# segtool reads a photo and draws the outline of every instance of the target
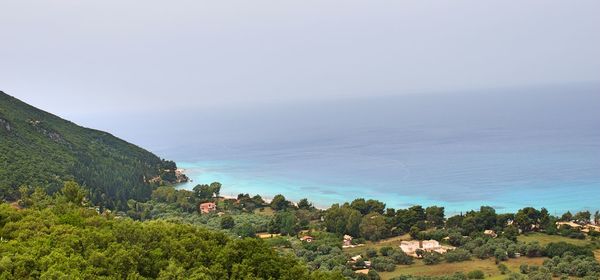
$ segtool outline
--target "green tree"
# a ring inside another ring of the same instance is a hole
[[[218,197],[220,193],[221,185],[221,184],[217,182],[214,182],[209,185],[203,184],[196,185],[193,189],[193,190],[195,194],[199,199],[203,201],[207,201],[211,200],[215,197]]]
[[[284,210],[288,208],[290,206],[290,202],[286,200],[286,199],[283,195],[279,194],[277,195],[275,195],[270,205],[273,210],[278,211]]]
[[[77,205],[81,205],[85,196],[85,191],[81,188],[79,184],[73,181],[68,181],[66,182],[65,182],[63,187],[61,190],[62,195],[64,196],[67,201],[73,203]]]
[[[376,213],[372,213],[365,216],[362,220],[360,226],[360,232],[362,237],[368,239],[372,241],[377,241],[386,237],[389,236],[389,230],[386,221],[385,217],[380,214]]]
[[[309,210],[313,208],[313,205],[307,200],[309,199],[304,198],[299,201],[297,206],[298,206],[299,209]]]
[[[423,255],[423,263],[427,265],[433,265],[441,263],[442,259],[442,255],[440,253],[434,252],[424,252]]]
[[[568,211],[562,215],[560,220],[563,221],[571,221],[573,220],[573,216],[570,211]]]
[[[367,209],[368,213],[377,213],[383,215],[385,210],[385,203],[381,202],[377,200],[369,199],[370,200],[366,201]]]
[[[228,215],[225,215],[221,217],[221,228],[224,229],[231,229],[235,226],[235,222],[232,216]]]
[[[583,211],[576,213],[573,217],[573,219],[582,223],[589,223],[591,219],[591,213],[588,211]]]
[[[470,279],[484,279],[485,277],[485,275],[483,271],[479,270],[475,270],[473,271],[469,271],[471,272],[467,273],[467,277]]]
[[[539,211],[531,207],[527,207],[518,211],[515,217],[515,223],[519,229],[523,232],[529,232],[539,227],[539,222],[541,215]]]
[[[219,197],[220,195],[220,191],[222,187],[222,184],[218,182],[214,182],[210,184],[211,191],[213,192],[216,197]]]
[[[293,212],[289,211],[281,211],[277,212],[272,221],[270,232],[280,233],[283,235],[288,235],[292,236],[297,234],[299,230],[298,220],[297,219]]]
[[[444,207],[430,206],[432,207],[427,207],[425,210],[427,222],[428,225],[432,227],[443,227],[444,225],[444,220],[445,216],[444,211]]]

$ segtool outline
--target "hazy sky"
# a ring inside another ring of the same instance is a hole
[[[302,99],[312,101],[352,96],[457,91],[467,89],[574,83],[600,80],[600,1],[479,1],[398,1],[323,1],[199,1],[54,0],[50,1],[0,0],[0,89],[35,105],[67,117],[89,114],[118,114],[126,111],[145,112],[166,108],[207,110],[214,107],[269,103]]]

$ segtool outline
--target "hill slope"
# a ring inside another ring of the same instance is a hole
[[[58,190],[65,180],[73,179],[85,186],[90,192],[89,196],[93,202],[107,206],[121,208],[128,199],[143,200],[148,199],[159,177],[171,182],[175,180],[175,163],[162,160],[155,155],[141,148],[117,138],[106,132],[85,128],[38,109],[0,91],[0,199],[13,199],[20,185],[41,186],[52,192]]]

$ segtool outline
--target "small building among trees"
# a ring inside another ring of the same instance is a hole
[[[201,214],[207,214],[213,212],[217,210],[216,205],[215,203],[211,202],[206,202],[208,203],[203,203],[199,205],[199,210]]]
[[[308,236],[304,236],[299,239],[304,242],[310,243],[314,240],[313,237],[306,235]]]

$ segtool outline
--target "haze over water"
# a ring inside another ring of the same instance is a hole
[[[83,125],[107,131],[187,167],[195,183],[224,182],[224,194],[258,193],[268,197],[280,192],[295,200],[306,197],[322,207],[360,197],[381,199],[391,207],[439,204],[456,213],[488,204],[503,212],[531,205],[557,211],[599,208],[600,190],[600,109],[600,33],[599,0],[563,1],[534,0],[515,3],[507,1],[268,1],[145,1],[142,10],[138,1],[104,1],[59,2],[55,1],[4,1],[0,21],[0,33],[8,44],[0,45],[0,89],[33,105]]]
[[[586,209],[594,210],[600,208],[600,103],[600,88],[596,85],[582,86],[495,90],[465,93],[363,98],[315,103],[301,103],[219,112],[179,112],[178,125],[186,131],[170,131],[176,136],[168,146],[148,145],[163,156],[177,160],[194,181],[180,187],[191,189],[195,184],[219,181],[224,184],[223,194],[234,195],[241,193],[260,194],[267,198],[280,193],[293,200],[305,197],[323,207],[361,197],[378,199],[386,202],[388,207],[402,208],[416,204],[445,206],[450,214],[489,205],[501,212],[512,211],[527,206],[546,207],[553,213]]]

